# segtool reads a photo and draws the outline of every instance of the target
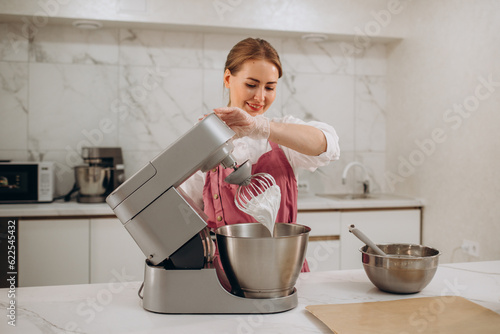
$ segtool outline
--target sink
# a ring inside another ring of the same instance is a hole
[[[316,194],[317,196],[331,199],[336,200],[387,200],[402,199],[406,198],[401,196],[396,195],[380,193],[376,193],[364,194],[360,193],[354,194],[351,193],[347,194]]]

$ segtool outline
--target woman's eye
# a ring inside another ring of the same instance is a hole
[[[275,88],[273,87],[266,87],[266,90],[270,91],[274,91]]]
[[[257,86],[253,84],[246,84],[247,87],[251,88],[255,88]]]

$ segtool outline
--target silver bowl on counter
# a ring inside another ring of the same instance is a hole
[[[365,272],[372,283],[381,290],[388,292],[404,294],[416,293],[420,291],[428,285],[434,276],[437,269],[440,252],[433,248],[415,244],[376,244],[387,256],[377,255],[369,246],[365,245],[359,249],[362,254],[362,261]]]
[[[228,225],[220,227],[215,231],[221,262],[225,273],[232,287],[234,293],[250,298],[271,298],[288,296],[293,293],[295,284],[304,262],[307,247],[310,228],[306,226],[297,224],[279,223],[275,224],[274,237],[269,237],[269,233],[266,227],[259,223],[240,224]]]

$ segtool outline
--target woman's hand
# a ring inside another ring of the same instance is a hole
[[[270,134],[270,123],[269,119],[261,115],[253,117],[243,110],[236,107],[227,107],[221,108],[214,109],[215,114],[231,128],[236,133],[236,137],[239,138],[247,136],[253,139],[268,139]]]
[[[312,126],[303,124],[293,124],[270,122],[269,119],[261,115],[253,117],[243,110],[236,107],[227,107],[223,108],[214,109],[215,114],[223,120],[232,130],[236,132],[236,138],[247,136],[254,139],[267,139],[277,144],[282,145],[304,154],[312,156],[316,156],[326,151],[327,147],[327,141],[325,136],[322,131]]]

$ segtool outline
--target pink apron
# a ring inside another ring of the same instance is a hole
[[[225,177],[231,173],[232,169],[226,169],[220,166],[208,172],[207,172],[205,184],[203,191],[204,209],[209,218],[208,225],[211,229],[230,224],[246,223],[255,222],[254,218],[238,209],[234,203],[234,196],[238,186],[224,182]],[[281,204],[277,216],[276,222],[296,223],[297,217],[297,199],[298,195],[297,182],[292,168],[284,153],[277,144],[270,142],[272,150],[262,155],[257,162],[252,167],[252,174],[263,172],[268,173],[273,176],[277,184],[281,190]],[[308,272],[310,271],[306,260],[303,266],[301,272]]]

